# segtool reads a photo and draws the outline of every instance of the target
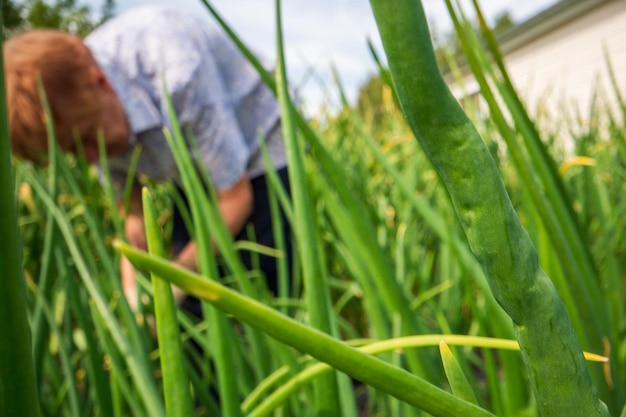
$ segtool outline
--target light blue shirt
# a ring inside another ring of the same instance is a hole
[[[196,162],[206,166],[216,189],[231,187],[245,172],[253,179],[265,171],[259,149],[258,134],[269,135],[275,143],[268,143],[274,166],[280,168],[286,165],[281,135],[270,135],[279,123],[279,107],[273,94],[264,84],[257,72],[227,36],[212,23],[172,9],[158,6],[147,6],[132,10],[110,20],[90,34],[84,41],[114,88],[124,107],[133,133],[131,149],[124,155],[109,159],[111,170],[116,180],[123,180],[128,170],[133,147],[141,144],[142,150],[137,173],[154,179],[179,181],[179,174],[162,129],[171,128],[163,86],[164,81],[183,131],[192,131],[200,152]]]

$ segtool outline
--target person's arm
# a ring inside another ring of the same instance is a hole
[[[232,235],[235,236],[242,230],[253,210],[253,194],[251,184],[248,177],[245,173],[234,185],[225,189],[217,191],[218,203],[221,213],[228,228]],[[174,262],[186,268],[194,271],[198,271],[197,256],[197,246],[194,241],[190,241],[181,251]]]

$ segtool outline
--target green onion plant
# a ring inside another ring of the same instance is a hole
[[[170,107],[171,130],[164,130],[179,169],[190,207],[182,212],[199,249],[199,273],[188,272],[170,260],[171,213],[181,199],[174,187],[140,178],[149,253],[142,252],[125,243],[122,214],[118,214],[116,195],[129,201],[132,184],[112,184],[101,136],[99,171],[88,165],[82,155],[64,155],[56,148],[49,109],[47,113],[50,142],[48,167],[38,167],[10,157],[7,139],[0,151],[0,184],[6,245],[1,255],[0,416],[294,416],[624,416],[626,346],[622,281],[626,246],[616,231],[623,230],[626,208],[621,192],[626,176],[626,106],[606,57],[616,105],[610,109],[595,107],[591,115],[578,114],[564,132],[544,131],[552,122],[531,117],[506,71],[506,62],[475,1],[473,8],[480,24],[478,33],[457,1],[445,1],[470,70],[481,87],[481,106],[460,108],[438,69],[421,1],[370,1],[385,51],[368,46],[380,72],[375,94],[349,104],[337,76],[342,111],[307,119],[289,94],[279,0],[276,4],[277,70],[266,71],[213,5],[202,1],[257,70],[279,99],[291,186],[285,191],[271,166],[266,174],[274,218],[284,211],[293,232],[294,261],[290,271],[281,259],[287,241],[273,248],[233,240],[221,217],[208,173],[194,165],[195,143]],[[241,250],[274,254],[280,262],[279,294],[270,294],[259,271],[245,269],[238,255]],[[137,310],[132,310],[122,291],[119,268],[121,255],[134,262],[139,287]],[[174,303],[172,285],[202,300],[203,317],[193,317]],[[574,141],[573,154],[565,153],[555,135]],[[3,136],[8,138],[5,108],[0,107]]]

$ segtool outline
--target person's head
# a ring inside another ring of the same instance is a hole
[[[38,162],[44,162],[48,147],[44,113],[37,80],[41,80],[50,106],[57,142],[62,150],[75,152],[76,134],[82,139],[87,159],[93,162],[97,157],[97,137],[99,129],[103,130],[108,153],[114,155],[125,151],[129,143],[129,125],[123,108],[115,92],[89,50],[80,38],[61,31],[51,30],[33,30],[14,36],[4,43],[4,60],[10,133],[13,152],[20,157]]]

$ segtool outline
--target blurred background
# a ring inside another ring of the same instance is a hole
[[[320,113],[340,109],[340,104],[333,75],[335,69],[350,101],[354,103],[357,99],[359,90],[378,71],[369,51],[367,43],[369,39],[378,50],[382,50],[368,0],[326,0],[315,2],[300,0],[282,1],[283,26],[287,62],[290,80],[297,87],[308,115],[314,117]],[[30,25],[60,27],[60,20],[67,19],[66,26],[73,31],[84,32],[104,18],[136,6],[156,3],[171,4],[169,0],[13,0],[4,2],[5,18],[9,26],[17,8],[23,20],[31,20]],[[275,8],[273,0],[215,0],[210,2],[249,46],[268,58],[275,58]],[[515,24],[523,22],[555,4],[558,0],[529,0],[522,2],[511,0],[482,0],[480,5],[492,25],[499,21]],[[451,22],[443,0],[425,0],[424,5],[435,38],[442,43],[449,42],[453,32]],[[201,0],[177,0],[175,6],[211,20]]]

